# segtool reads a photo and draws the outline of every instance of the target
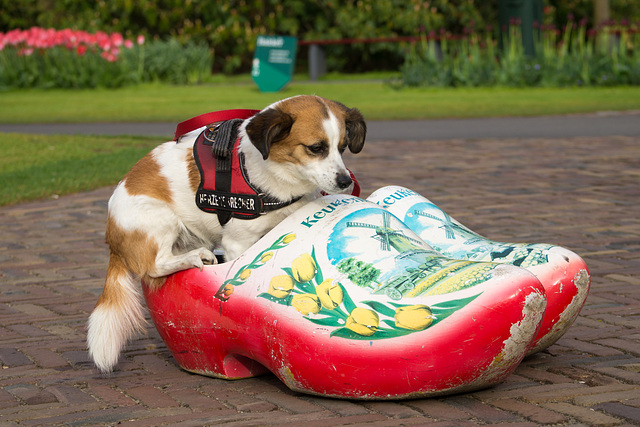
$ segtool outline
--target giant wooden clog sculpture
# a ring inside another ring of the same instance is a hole
[[[368,198],[396,215],[425,241],[445,256],[450,258],[512,264],[525,268],[537,276],[545,289],[547,298],[547,307],[544,319],[539,332],[530,351],[531,354],[547,348],[561,337],[576,319],[587,297],[590,284],[590,276],[585,262],[576,254],[564,248],[550,244],[518,243],[507,243],[488,240],[465,227],[424,197],[406,188],[395,186],[380,188]]]
[[[186,370],[220,378],[245,378],[271,371],[292,390],[328,396],[365,399],[383,399],[437,395],[481,388],[501,382],[513,371],[531,347],[543,318],[546,302],[544,289],[536,277],[524,269],[506,264],[449,259],[439,254],[387,210],[352,195],[321,197],[290,216],[237,259],[226,263],[183,271],[170,276],[159,290],[152,292],[144,288],[146,302],[157,329],[178,363]]]

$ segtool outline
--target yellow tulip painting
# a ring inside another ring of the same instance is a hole
[[[339,284],[332,279],[325,279],[316,289],[316,293],[322,305],[322,307],[328,310],[332,310],[341,305],[344,299],[344,294],[342,289]]]
[[[270,282],[268,293],[276,298],[284,298],[290,295],[294,287],[294,283],[292,278],[287,275],[279,275],[272,278]]]
[[[347,328],[359,335],[367,337],[372,335],[377,331],[379,324],[379,317],[377,313],[370,309],[356,307],[350,314],[346,321],[346,328]]]
[[[293,261],[291,269],[294,278],[297,282],[302,283],[308,282],[314,278],[316,274],[317,270],[317,266],[313,258],[310,254],[306,253],[300,256]]]
[[[425,305],[412,305],[405,307],[400,307],[396,309],[394,318],[395,322],[395,326],[406,329],[418,331],[425,329],[433,323],[433,315],[431,309]]]
[[[253,272],[267,263],[273,258],[275,251],[276,251],[285,247],[293,241],[297,236],[293,233],[288,233],[277,238],[271,246],[258,254],[250,263],[239,268],[234,277],[223,282],[219,289],[215,294],[215,297],[224,301],[228,300],[233,292],[234,287],[243,285],[251,276]]]

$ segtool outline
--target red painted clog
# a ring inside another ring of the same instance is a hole
[[[504,381],[530,349],[543,317],[546,302],[544,288],[532,273],[511,265],[444,258],[384,208],[350,195],[327,196],[310,203],[278,225],[240,257],[227,263],[175,273],[157,292],[144,287],[144,296],[157,329],[180,366],[188,371],[226,379],[246,378],[271,371],[292,390],[327,396],[362,399],[389,399],[438,395],[482,388]]]
[[[389,186],[377,190],[367,199],[387,209],[402,220],[405,224],[431,246],[445,256],[456,259],[510,264],[522,267],[533,273],[540,281],[545,289],[547,297],[546,314],[530,354],[543,350],[557,341],[575,321],[587,297],[590,284],[590,275],[586,264],[579,256],[567,249],[549,244],[525,243],[506,243],[489,240],[468,229],[424,197],[406,188],[395,186]]]

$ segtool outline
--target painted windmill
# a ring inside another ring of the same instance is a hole
[[[390,251],[392,247],[400,253],[410,251],[423,250],[423,246],[420,241],[407,236],[400,230],[396,230],[390,227],[391,219],[391,214],[385,211],[383,214],[383,222],[382,226],[360,222],[347,222],[346,227],[351,228],[355,227],[362,228],[369,228],[375,230],[375,235],[371,236],[373,238],[381,242],[381,250]]]
[[[468,241],[465,244],[475,243],[478,239],[479,236],[465,227],[453,221],[451,217],[444,211],[440,210],[444,218],[439,217],[423,211],[415,210],[412,214],[438,221],[443,224],[439,227],[445,231],[445,235],[447,239],[456,239],[456,235],[457,235]]]
[[[429,270],[435,263],[439,265],[441,256],[434,251],[426,248],[423,242],[405,235],[402,230],[391,229],[391,213],[383,211],[382,226],[369,223],[357,222],[347,222],[346,227],[351,228],[366,228],[375,230],[375,234],[370,237],[380,241],[382,251],[391,251],[391,247],[400,253],[394,257],[397,261],[404,259],[414,259],[413,265],[418,265],[418,267],[403,267],[396,271],[395,275],[386,279],[372,290],[373,294],[384,294],[394,300],[399,300],[408,292],[415,288],[416,284],[427,276]],[[428,257],[437,254],[437,259],[432,260]]]

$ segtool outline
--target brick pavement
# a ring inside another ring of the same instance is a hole
[[[108,377],[98,375],[85,354],[85,321],[101,290],[107,262],[107,249],[103,242],[106,207],[111,188],[54,199],[0,208],[0,425],[229,425],[296,425],[315,426],[342,425],[409,425],[460,426],[480,424],[522,426],[549,425],[591,425],[614,426],[640,424],[640,138],[632,137],[599,138],[471,140],[371,142],[359,156],[349,156],[347,162],[362,183],[364,195],[385,184],[405,185],[425,195],[466,225],[488,237],[505,241],[552,242],[568,247],[584,257],[592,272],[592,290],[580,317],[564,337],[546,351],[527,359],[502,385],[486,390],[444,398],[383,402],[367,402],[327,399],[290,392],[273,376],[226,382],[180,371],[154,329],[129,345],[116,371]]]

